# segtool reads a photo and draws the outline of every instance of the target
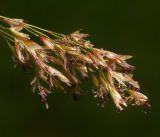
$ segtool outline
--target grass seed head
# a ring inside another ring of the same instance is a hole
[[[85,39],[89,35],[77,31],[71,34],[67,35],[60,34],[31,25],[26,23],[21,19],[13,19],[0,16],[0,20],[9,25],[9,28],[0,26],[0,33],[6,40],[11,47],[14,57],[21,65],[26,66],[35,73],[31,82],[31,86],[34,91],[36,90],[41,97],[47,108],[48,108],[47,99],[47,95],[53,91],[61,91],[65,93],[70,94],[75,98],[80,98],[78,97],[85,94],[81,87],[84,82],[86,78],[93,83],[91,88],[94,92],[95,97],[99,98],[101,106],[104,106],[110,95],[116,107],[121,111],[130,104],[133,104],[139,106],[146,104],[148,102],[148,98],[146,96],[139,92],[140,88],[137,82],[132,79],[134,67],[129,64],[125,61],[133,56],[125,55],[119,55],[115,53],[102,49],[95,48],[91,42]]]

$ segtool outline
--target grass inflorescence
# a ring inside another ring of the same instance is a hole
[[[86,91],[82,91],[82,81],[87,79],[91,81],[91,87],[88,88],[93,90],[94,97],[99,98],[99,103],[102,108],[107,101],[109,97],[111,97],[116,107],[121,111],[130,104],[139,106],[148,105],[148,98],[140,92],[140,88],[138,82],[133,80],[133,75],[134,67],[129,64],[125,61],[133,56],[127,55],[121,55],[102,49],[95,48],[93,44],[85,38],[89,35],[77,31],[68,35],[60,34],[49,30],[43,29],[33,25],[26,23],[21,19],[14,19],[0,16],[1,25],[0,26],[0,35],[5,39],[11,50],[13,54],[14,59],[16,63],[28,69],[32,70],[34,74],[31,84],[32,90],[38,92],[38,93],[48,109],[47,99],[47,95],[52,92],[56,91],[60,91],[73,96],[74,98],[78,98],[83,95]]]

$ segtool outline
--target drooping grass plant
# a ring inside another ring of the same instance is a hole
[[[48,109],[47,98],[48,94],[54,91],[60,91],[73,96],[74,97],[78,97],[84,94],[87,91],[83,91],[81,87],[83,79],[91,81],[91,87],[88,88],[93,90],[94,97],[99,98],[99,103],[102,107],[106,103],[109,97],[111,97],[116,107],[121,111],[130,104],[139,106],[148,105],[148,98],[140,92],[140,88],[138,82],[133,80],[133,73],[134,67],[129,64],[125,61],[133,56],[125,55],[121,55],[102,49],[95,48],[91,42],[85,39],[89,34],[84,34],[79,31],[73,33],[68,35],[60,34],[49,30],[43,29],[25,22],[21,19],[14,19],[0,16],[0,34],[5,40],[9,46],[13,54],[14,59],[17,64],[22,66],[33,71],[34,75],[31,84],[32,90],[38,92],[38,93]]]

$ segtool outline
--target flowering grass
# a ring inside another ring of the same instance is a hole
[[[129,64],[125,61],[133,56],[125,55],[121,55],[102,49],[95,48],[91,42],[87,40],[88,34],[85,34],[78,31],[68,35],[60,34],[49,30],[43,29],[25,22],[21,19],[14,19],[0,16],[0,34],[6,41],[12,51],[14,60],[17,64],[22,66],[33,71],[34,75],[31,84],[32,90],[38,92],[42,100],[45,104],[46,108],[48,108],[47,99],[47,95],[52,92],[56,91],[60,91],[67,94],[71,95],[75,98],[84,95],[85,91],[81,88],[82,86],[83,80],[91,81],[91,85],[90,89],[92,89],[94,96],[99,99],[99,103],[102,108],[110,97],[111,97],[117,109],[121,111],[130,104],[140,106],[148,105],[148,98],[140,92],[140,88],[138,82],[133,80],[133,75],[134,67]]]

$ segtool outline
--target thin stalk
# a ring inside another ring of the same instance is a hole
[[[12,41],[10,42],[14,42],[14,40],[5,35],[0,32],[0,34],[6,41],[6,39]]]
[[[8,40],[6,38],[5,40],[6,42],[11,49],[12,46]]]
[[[38,37],[39,35],[30,30],[31,29],[25,28],[27,31],[34,35]]]
[[[36,28],[37,29],[48,33],[58,38],[60,38],[65,37],[63,36],[65,35],[61,34],[51,31],[41,28],[38,27],[30,24],[25,24],[28,26],[33,27],[31,28]]]
[[[31,27],[27,27],[31,32],[32,30],[34,34],[34,32],[38,34],[35,35],[40,34],[37,36],[42,35],[46,37],[49,38],[48,36],[42,33]]]
[[[13,39],[15,38],[10,34],[2,30],[0,30],[1,34],[2,32],[4,36],[5,35],[10,38]]]

